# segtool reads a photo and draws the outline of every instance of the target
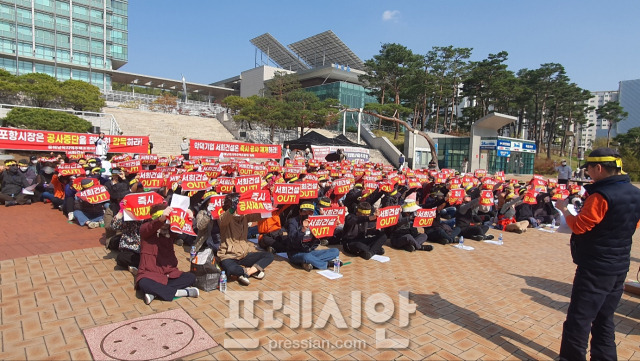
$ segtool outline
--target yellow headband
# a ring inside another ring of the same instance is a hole
[[[92,182],[91,180],[89,183],[82,185],[80,185],[84,188],[89,188],[93,186],[94,184],[93,180]]]
[[[129,184],[130,186],[136,184],[138,182],[135,178],[133,179],[129,182]]]
[[[323,206],[328,207],[331,205],[330,202],[328,202],[320,200],[319,203],[319,204]]]
[[[620,158],[615,157],[611,156],[607,156],[603,157],[587,157],[586,162],[592,163],[609,162],[614,162],[616,163],[616,167],[621,168],[622,168],[622,159]]]
[[[403,208],[409,208],[417,205],[416,202],[409,202],[411,203],[407,203],[403,205]]]
[[[397,194],[398,193],[397,190],[395,190],[389,194],[392,196],[393,196]]]
[[[154,220],[159,218],[164,214],[164,210],[160,210],[156,212],[152,215],[152,219]]]
[[[304,203],[300,205],[300,209],[303,210],[313,210],[316,208],[312,205],[314,204],[306,203]]]
[[[5,166],[11,166],[16,165],[18,164],[14,161],[10,161],[10,162],[5,163]]]
[[[363,214],[364,215],[369,215],[371,212],[371,210],[359,209],[358,208],[358,212]]]

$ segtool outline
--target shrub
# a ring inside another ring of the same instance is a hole
[[[556,173],[554,161],[545,157],[536,157],[534,160],[534,173],[544,175],[551,175]]]
[[[88,132],[91,128],[92,124],[86,120],[70,114],[53,110],[33,108],[13,108],[2,121],[3,126],[8,126],[40,130],[61,131],[81,133]]]

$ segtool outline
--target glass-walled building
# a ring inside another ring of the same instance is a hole
[[[44,73],[63,81],[70,79],[86,81],[104,90],[110,89],[111,83],[110,71],[120,68],[128,61],[128,0],[0,0],[0,67],[14,74],[19,75],[35,72]]]
[[[480,169],[485,169],[490,173],[494,173],[498,171],[503,171],[507,174],[533,174],[534,168],[534,162],[536,151],[536,147],[535,142],[526,140],[502,137],[482,137],[480,147]]]

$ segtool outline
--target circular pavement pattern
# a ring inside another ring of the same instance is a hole
[[[101,345],[101,349],[104,354],[117,360],[143,360],[165,358],[187,347],[194,337],[195,331],[190,325],[181,320],[166,318],[151,318],[132,322],[121,326],[108,333],[102,340]]]

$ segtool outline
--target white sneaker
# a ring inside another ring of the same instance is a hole
[[[70,222],[74,220],[74,218],[75,218],[73,213],[71,212],[69,213],[68,214],[68,221],[70,221]]]
[[[90,229],[94,229],[99,227],[100,226],[99,222],[87,222],[87,227]]]
[[[186,287],[185,290],[187,290],[188,296],[189,297],[193,297],[195,298],[199,297],[199,289],[196,287]]]
[[[146,293],[144,296],[144,300],[145,304],[149,305],[155,298],[155,296],[151,294]]]
[[[262,280],[265,276],[265,275],[264,271],[260,271],[251,275],[253,276],[253,277],[257,279]]]

